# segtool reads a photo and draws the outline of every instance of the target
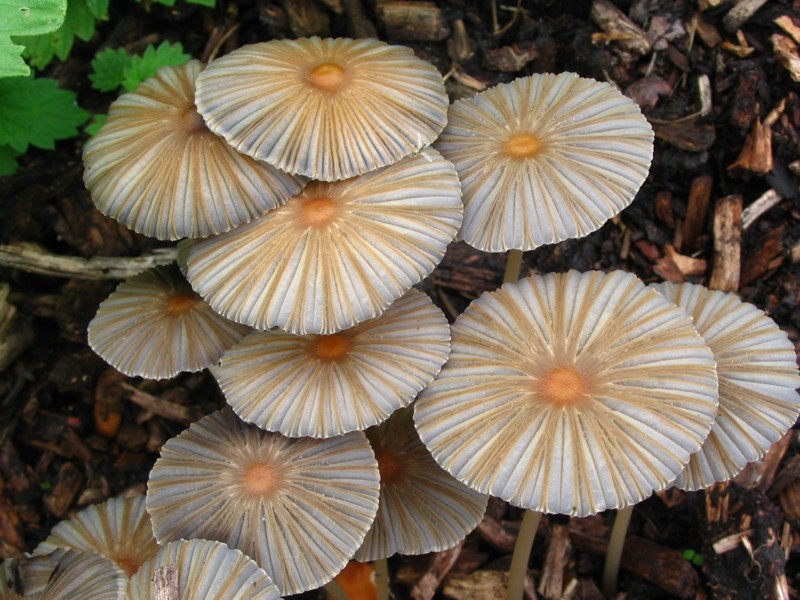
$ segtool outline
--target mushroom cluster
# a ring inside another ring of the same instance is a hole
[[[637,106],[612,87],[571,73],[531,75],[449,106],[439,71],[404,48],[373,40],[311,39],[269,41],[240,48],[206,66],[168,67],[112,105],[107,123],[85,149],[85,183],[99,209],[140,233],[179,242],[178,266],[153,270],[123,283],[101,306],[89,329],[89,342],[98,354],[126,375],[159,378],[210,367],[229,405],[166,443],[149,479],[146,506],[161,550],[132,588],[145,599],[148,579],[189,557],[227,566],[266,598],[274,597],[268,573],[280,594],[298,594],[329,582],[352,559],[383,560],[396,552],[414,554],[450,548],[478,524],[490,493],[531,511],[581,515],[628,507],[670,484],[698,488],[727,476],[763,454],[799,413],[797,368],[778,329],[754,308],[692,289],[650,288],[626,272],[548,274],[513,281],[475,300],[451,327],[426,295],[412,288],[433,271],[456,236],[483,251],[520,252],[593,232],[632,201],[648,172],[654,135]],[[520,597],[527,552],[515,553],[509,597]],[[204,573],[178,566],[173,578],[187,595]],[[223,556],[211,541],[186,546],[182,539],[209,539],[239,550],[237,557]],[[748,403],[768,399],[758,419]],[[729,305],[732,317],[707,313]]]

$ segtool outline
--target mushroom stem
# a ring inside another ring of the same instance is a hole
[[[503,279],[503,283],[513,282],[519,280],[522,263],[523,251],[518,249],[512,249],[508,251],[506,265]]]
[[[512,558],[508,581],[507,600],[522,600],[527,567],[533,543],[542,513],[531,510],[526,510],[517,538]]]
[[[390,600],[389,576],[388,563],[386,558],[375,561],[374,565],[375,573],[375,581],[377,589],[377,600]]]
[[[603,591],[606,597],[615,597],[617,590],[617,583],[619,570],[624,543],[633,509],[633,504],[617,511],[612,529],[605,561],[602,584]]]
[[[335,580],[331,580],[323,586],[323,588],[328,596],[330,598],[334,600],[349,600],[349,597],[340,584]]]

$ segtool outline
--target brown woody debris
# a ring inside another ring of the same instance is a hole
[[[127,399],[155,414],[169,420],[188,425],[197,420],[203,416],[201,412],[190,407],[183,406],[162,398],[154,396],[140,390],[133,386],[124,383],[120,386],[128,392]]]
[[[655,204],[655,212],[658,219],[670,228],[674,228],[675,223],[672,206],[672,194],[667,190],[663,190],[656,193]]]
[[[492,516],[487,515],[478,526],[476,530],[481,539],[494,548],[504,553],[509,553],[513,552],[515,545],[517,536],[502,525],[499,520]]]
[[[699,121],[701,115],[697,114],[671,121],[651,120],[656,137],[680,149],[695,152],[700,152],[709,150],[716,140],[716,133],[714,124]]]
[[[313,0],[283,0],[282,5],[286,13],[291,31],[296,37],[308,37],[313,36],[330,37],[331,25],[330,18],[326,10]]]
[[[722,49],[740,58],[746,58],[755,52],[755,49],[748,43],[747,39],[742,31],[738,30],[736,33],[737,42],[735,43],[725,39],[721,45]]]
[[[79,469],[72,462],[67,462],[62,465],[56,478],[56,481],[51,491],[46,494],[43,499],[43,503],[50,513],[59,518],[63,517],[69,509],[73,501],[83,488],[83,477]]]
[[[766,86],[765,75],[758,62],[754,60],[748,60],[741,63],[737,69],[738,74],[736,88],[732,104],[729,122],[740,130],[746,130],[750,128],[754,119],[758,114],[758,104],[757,97],[760,93],[762,88]]]
[[[467,575],[450,576],[445,581],[443,588],[443,596],[456,600],[496,600],[507,596],[507,583],[508,575],[507,571],[489,570],[479,570]],[[529,572],[526,578],[523,597],[527,600],[535,600],[537,596],[534,590],[533,580]]]
[[[677,252],[672,245],[666,244],[664,248],[664,256],[658,259],[654,267],[654,271],[663,279],[675,283],[681,283],[685,281],[687,277],[703,275],[706,271],[707,267],[707,261],[701,259],[685,256]]]
[[[441,9],[436,3],[424,1],[388,0],[379,3],[376,10],[377,17],[384,26],[388,36],[392,39],[406,41],[438,41],[446,39],[451,33]]]
[[[706,20],[702,14],[696,14],[693,20],[696,33],[707,47],[713,48],[719,45],[722,41],[722,37],[716,28]]]
[[[727,31],[731,33],[735,32],[766,3],[767,0],[738,0],[735,4],[723,19],[723,25]]]
[[[776,33],[770,37],[774,51],[781,63],[788,71],[792,79],[796,82],[800,82],[800,57],[797,44],[790,38]]]
[[[745,141],[744,145],[736,161],[727,167],[729,172],[739,169],[744,170],[760,175],[764,175],[773,169],[772,144],[771,128],[763,124],[757,116]]]
[[[784,259],[783,252],[783,237],[785,228],[781,226],[765,234],[757,241],[755,253],[746,257],[743,261],[740,283],[742,287],[759,278],[765,278],[783,264]]]
[[[734,292],[738,290],[739,286],[741,263],[742,207],[742,197],[738,195],[729,195],[719,200],[716,205],[713,224],[714,240],[714,257],[711,278],[709,284],[709,288],[728,292]]]
[[[596,42],[617,42],[623,49],[640,55],[647,55],[651,49],[651,45],[646,33],[640,28],[615,6],[607,0],[593,0],[590,15],[593,22],[604,31],[604,35],[593,35],[592,39]]]
[[[435,554],[427,571],[417,583],[413,587],[410,594],[413,600],[431,600],[435,594],[438,587],[456,563],[465,541],[463,540],[453,548]]]
[[[475,54],[465,26],[463,19],[455,19],[452,24],[452,30],[451,35],[447,42],[447,47],[449,56],[452,62],[456,64],[460,64],[469,60]]]
[[[661,96],[669,96],[672,92],[672,86],[660,77],[652,75],[639,79],[624,90],[624,94],[636,102],[644,112],[648,112],[655,108],[658,101]]]
[[[704,175],[695,178],[692,182],[690,188],[686,220],[684,221],[682,233],[682,242],[685,247],[690,248],[694,246],[695,242],[706,228],[706,222],[713,183],[712,176]]]
[[[343,0],[345,12],[349,23],[349,30],[353,38],[378,38],[377,30],[375,26],[366,16],[361,0]]]
[[[553,524],[550,529],[549,542],[540,583],[537,590],[542,597],[549,600],[556,600],[562,598],[565,586],[565,571],[570,560],[572,552],[572,548],[569,538],[568,528],[564,525]]]
[[[122,418],[122,390],[118,384],[127,378],[112,367],[102,373],[98,380],[94,396],[94,409],[93,413],[95,430],[100,436],[107,438],[114,438],[120,426]]]
[[[518,72],[529,62],[536,58],[536,45],[532,42],[523,43],[486,50],[483,63],[484,67],[492,71],[509,72]]]
[[[774,23],[780,27],[784,31],[791,36],[795,43],[800,44],[800,25],[796,22],[788,15],[784,15],[775,19]]]

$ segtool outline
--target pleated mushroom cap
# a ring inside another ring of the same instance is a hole
[[[361,544],[377,513],[379,490],[377,463],[363,432],[354,432],[326,440],[292,439],[244,423],[231,411],[227,409],[207,416],[165,444],[148,481],[147,504],[155,534],[160,543],[172,540],[199,538],[221,541],[243,552],[269,573],[283,596],[319,587],[330,580],[342,569]]]
[[[700,450],[692,456],[686,468],[674,482],[675,487],[688,491],[695,491],[736,476],[748,463],[764,456],[769,449],[795,422],[800,412],[800,397],[796,390],[800,385],[794,346],[786,334],[765,313],[749,303],[742,302],[735,294],[711,290],[700,285],[663,283],[652,286],[693,317],[695,326],[714,354],[717,362],[720,402],[718,415],[709,435]]]
[[[449,326],[444,315],[425,294],[412,289],[399,299],[381,316],[335,334],[298,336],[275,330],[252,333],[223,355],[219,367],[213,370],[227,401],[241,418],[262,428],[289,436],[329,437],[379,424],[398,408],[409,405],[420,391],[434,379],[449,355]]]
[[[510,283],[475,300],[452,326],[452,355],[436,380],[420,396],[415,405],[415,421],[420,437],[442,467],[470,487],[535,511],[582,516],[634,504],[671,482],[701,445],[714,421],[718,403],[714,357],[684,312],[629,273],[574,272],[537,276]]]
[[[542,245],[587,235],[631,203],[648,172],[653,152],[653,132],[637,105],[609,85],[569,73],[534,75],[496,86],[469,99],[455,101],[450,107],[447,126],[435,146],[456,168],[462,183],[465,211],[463,225],[459,235],[466,243],[483,251],[530,250]]]
[[[396,553],[412,555],[441,551],[454,546],[478,525],[485,513],[488,497],[464,485],[438,466],[420,440],[413,423],[413,409],[408,407],[395,412],[386,422],[365,431],[375,452],[381,478],[380,502],[377,517],[362,546],[353,558],[358,561],[365,562],[388,558]]]
[[[280,600],[280,592],[267,573],[252,560],[237,549],[231,549],[219,542],[204,540],[191,540],[169,543],[163,546],[153,560],[146,563],[130,581],[127,596],[129,600],[159,600],[166,597],[187,600]],[[178,592],[178,596],[162,596],[155,586],[170,582]]]
[[[250,330],[246,327],[230,321],[214,312],[191,288],[181,275],[179,270],[175,265],[167,267],[156,267],[133,277],[121,284],[100,306],[96,315],[88,326],[88,341],[93,350],[110,365],[126,375],[157,379],[170,378],[183,371],[198,371],[217,363],[223,352],[237,342]]]
[[[461,223],[460,185],[452,165],[430,149],[386,168],[336,183],[313,182],[279,209],[221,236],[181,243],[179,261],[193,287],[219,314],[261,330],[277,327],[294,334],[331,334],[375,317],[436,267]]]
[[[7,593],[9,589],[5,564],[0,565],[0,595],[1,599],[50,600],[86,599],[97,600],[124,600],[127,587],[128,578],[123,570],[109,559],[93,552],[81,552],[74,550],[60,549],[53,553],[21,560],[19,567],[24,596],[15,592]],[[33,575],[26,574],[26,570]]]
[[[186,237],[204,237],[226,231],[278,206],[301,189],[304,182],[267,164],[237,152],[207,128],[194,103],[195,81],[203,66],[198,60],[178,67],[164,67],[153,77],[142,83],[134,92],[124,94],[111,104],[108,119],[98,133],[87,142],[84,151],[84,181],[96,206],[102,213],[115,219],[137,232],[164,240],[174,240]]]
[[[110,559],[124,570],[129,577],[136,573],[141,565],[154,557],[159,548],[153,533],[149,518],[145,509],[145,497],[143,494],[132,498],[112,498],[102,503],[88,507],[69,519],[62,521],[53,528],[50,536],[35,549],[34,555],[48,554],[59,548],[68,548],[80,551],[98,553]]]
[[[432,65],[415,57],[410,48],[390,45],[374,39],[312,39],[281,40],[244,46],[211,63],[197,81],[197,106],[211,129],[239,151],[272,164],[286,171],[325,181],[345,179],[391,164],[431,143],[445,126],[448,101],[441,75]]]

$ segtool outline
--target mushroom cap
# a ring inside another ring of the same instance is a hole
[[[145,507],[145,496],[143,494],[130,498],[112,498],[102,503],[90,506],[69,519],[62,521],[53,528],[49,537],[34,550],[34,555],[48,554],[59,548],[69,548],[80,551],[93,552],[106,556],[123,569],[129,577],[138,571],[140,566],[155,556],[158,547]]]
[[[163,573],[172,567],[176,571],[173,582],[176,586],[181,600],[280,600],[280,592],[267,573],[252,560],[237,549],[231,549],[219,542],[204,540],[191,540],[169,543],[163,546],[153,560],[147,562],[129,582],[128,600],[157,600],[164,597],[157,594],[155,588],[155,577],[157,572]]]
[[[229,404],[241,418],[262,428],[289,436],[329,437],[356,430],[363,430],[384,420],[397,409],[410,404],[421,390],[432,381],[448,357],[450,333],[447,319],[425,294],[412,289],[394,303],[380,316],[337,334],[297,336],[276,330],[252,333],[223,354],[219,367],[213,370]]]
[[[794,345],[787,336],[763,311],[748,303],[742,302],[735,294],[712,290],[700,285],[688,283],[679,284],[663,283],[652,286],[691,316],[698,331],[705,340],[716,358],[719,382],[719,412],[710,433],[700,450],[693,454],[686,468],[672,484],[686,491],[696,491],[717,482],[729,480],[741,472],[747,463],[761,458],[769,449],[795,422],[800,412],[800,396],[795,389],[800,385]]]
[[[465,212],[460,237],[471,246],[491,252],[513,249],[530,250],[542,245],[587,235],[631,203],[648,172],[653,152],[653,132],[637,105],[608,84],[580,77],[573,73],[534,75],[496,86],[469,99],[455,101],[450,107],[447,126],[434,146],[456,166],[462,184]]]
[[[344,566],[361,544],[377,513],[379,490],[377,463],[363,432],[355,432],[324,440],[305,438],[291,439],[244,423],[229,409],[205,417],[165,444],[148,481],[147,504],[155,534],[160,543],[172,540],[201,538],[219,541],[241,550],[269,573],[283,595],[293,594],[318,587],[333,578]]]
[[[472,488],[534,511],[582,516],[634,504],[670,483],[700,446],[714,422],[718,403],[715,359],[685,313],[629,273],[572,272],[529,277],[478,297],[452,325],[451,357],[436,380],[422,392],[415,405],[415,421],[420,437],[441,467]]]
[[[478,525],[485,513],[488,497],[464,485],[439,467],[421,441],[414,427],[412,406],[396,411],[386,422],[365,431],[375,452],[381,476],[381,486],[379,508],[375,521],[354,559],[363,562],[387,558],[397,553],[412,555],[441,551],[453,547]]]
[[[100,306],[88,329],[88,343],[96,353],[113,367],[128,376],[139,376],[154,379],[170,378],[183,371],[198,371],[217,363],[223,352],[234,344],[250,330],[246,327],[230,321],[214,312],[191,288],[182,277],[178,268],[173,265],[151,269],[124,281]]]
[[[276,207],[301,189],[304,182],[267,164],[237,152],[206,127],[194,104],[195,81],[203,66],[197,60],[178,67],[165,66],[133,92],[121,95],[110,107],[109,116],[99,132],[87,142],[84,151],[84,181],[98,210],[137,232],[164,240],[174,240],[186,237],[204,237],[226,231]]]
[[[374,39],[312,39],[278,40],[244,46],[212,62],[198,79],[196,105],[211,129],[239,151],[272,164],[286,171],[325,181],[345,179],[391,164],[431,143],[445,126],[448,101],[442,77],[434,66],[416,57],[408,47],[389,45]]]
[[[125,596],[128,578],[122,569],[105,556],[92,552],[84,552],[68,549],[59,549],[50,554],[23,559],[19,562],[20,577],[25,595],[3,595],[7,588],[3,566],[0,566],[0,598],[16,598],[28,600],[60,600],[84,598],[94,600],[122,600]]]
[[[427,149],[394,165],[347,180],[333,183],[313,182],[279,209],[221,236],[181,243],[178,258],[191,285],[217,312],[231,319],[262,330],[277,327],[294,334],[331,334],[375,317],[436,267],[461,224],[460,187],[453,166],[434,150]]]

